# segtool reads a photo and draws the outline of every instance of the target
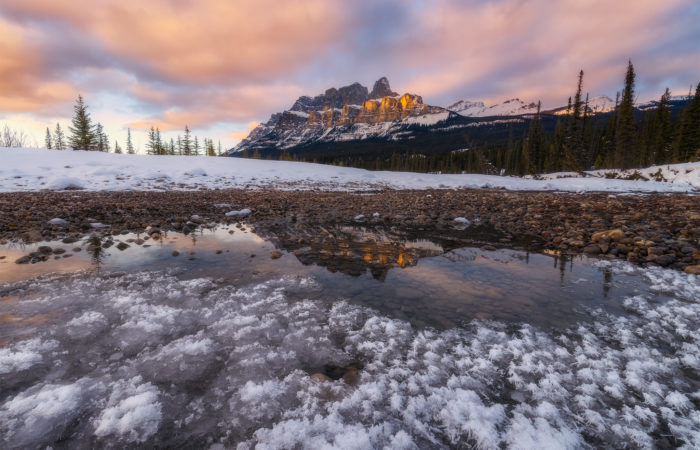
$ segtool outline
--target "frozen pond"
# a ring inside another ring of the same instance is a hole
[[[67,448],[176,446],[190,448],[317,448],[570,447],[700,447],[700,304],[700,281],[694,276],[660,268],[644,269],[626,264],[502,249],[455,246],[440,240],[413,240],[389,230],[331,229],[322,244],[301,242],[287,250],[275,234],[231,227],[189,235],[170,234],[141,243],[137,235],[121,235],[108,242],[47,243],[57,252],[42,262],[18,265],[14,261],[40,247],[0,246],[0,341],[0,435],[6,448],[46,447]]]

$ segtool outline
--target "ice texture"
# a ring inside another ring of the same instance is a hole
[[[182,280],[173,274],[148,272],[123,275],[49,277],[2,287],[26,295],[17,302],[18,314],[48,314],[52,319],[32,335],[0,348],[0,447],[19,448],[67,445],[73,448],[121,447],[276,448],[647,448],[665,445],[700,448],[700,393],[697,375],[700,368],[700,285],[698,277],[660,268],[643,269],[617,262],[616,271],[641,271],[655,290],[673,298],[662,303],[648,292],[626,298],[622,316],[592,310],[592,319],[564,331],[544,331],[529,325],[477,320],[462,328],[441,331],[414,328],[409,324],[344,301],[303,300],[318,294],[314,279],[290,276],[239,288],[209,279]],[[328,364],[347,368],[352,362],[360,367],[356,377],[329,378],[316,375]]]

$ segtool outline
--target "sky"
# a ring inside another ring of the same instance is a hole
[[[143,150],[148,127],[160,127],[166,140],[179,135],[187,124],[199,138],[210,137],[229,149],[272,113],[289,108],[300,95],[313,95],[357,81],[370,88],[380,76],[387,76],[394,91],[420,94],[427,104],[445,106],[463,98],[493,104],[515,96],[527,102],[541,100],[545,107],[563,106],[575,90],[578,71],[584,70],[584,90],[592,96],[602,94],[612,97],[621,89],[628,58],[636,66],[638,100],[658,98],[667,86],[676,94],[686,94],[700,79],[700,0],[386,0],[235,0],[90,0],[0,0],[0,123],[27,132],[43,147],[45,127],[68,126],[77,95],[83,95],[93,119],[102,123],[112,142],[117,138],[123,148],[129,127],[136,145]]]

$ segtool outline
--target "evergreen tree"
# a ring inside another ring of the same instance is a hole
[[[221,143],[219,139],[218,144],[218,156],[223,156]]]
[[[122,154],[122,150],[117,140],[115,140],[114,149],[114,153],[117,154]]]
[[[155,150],[157,155],[164,155],[165,153],[163,144],[159,128],[156,128],[155,135],[155,144],[156,146]]]
[[[679,141],[676,152],[678,161],[683,162],[700,159],[700,83],[698,83],[694,96],[684,112],[680,126]]]
[[[615,164],[617,168],[628,169],[633,167],[639,164],[639,156],[636,150],[636,134],[637,132],[634,117],[634,89],[635,75],[634,68],[630,60],[625,78],[625,85],[617,111],[616,137],[615,156]]]
[[[183,155],[182,142],[181,137],[182,136],[178,135],[177,140],[177,154],[179,155]]]
[[[79,95],[74,108],[74,116],[72,120],[72,124],[69,128],[71,135],[69,138],[69,143],[72,148],[78,150],[95,150],[97,143],[97,139],[93,125],[82,96]]]
[[[95,149],[99,151],[104,151],[103,133],[103,129],[102,124],[98,122],[95,129],[96,146]]]
[[[56,126],[54,133],[54,148],[58,150],[63,150],[66,148],[65,145],[65,137],[59,123],[57,123]]]
[[[109,140],[107,135],[101,123],[97,123],[95,132],[96,142],[96,150],[105,152],[109,152],[110,149],[109,144]]]
[[[192,145],[190,135],[190,131],[187,125],[186,124],[184,132],[185,131],[184,137],[182,141],[182,154],[188,156],[192,155]]]
[[[169,154],[171,155],[175,155],[176,150],[175,149],[175,144],[173,138],[171,138],[169,148]]]
[[[135,154],[135,150],[133,145],[131,137],[130,128],[128,128],[127,140],[127,144],[126,149],[128,154]]]
[[[653,125],[651,128],[653,134],[647,141],[650,149],[649,158],[646,162],[648,164],[662,164],[672,160],[672,143],[673,139],[671,117],[669,107],[671,93],[667,87],[660,99],[653,119]]]
[[[540,172],[543,170],[544,156],[544,139],[541,123],[541,101],[538,101],[537,108],[537,112],[535,116],[530,122],[527,138],[523,147],[527,163],[527,172],[532,173]]]
[[[148,133],[148,139],[146,145],[146,150],[148,155],[158,155],[158,143],[155,129],[152,125]]]
[[[45,145],[47,149],[52,149],[53,146],[52,141],[51,133],[48,127],[46,128]]]
[[[199,156],[199,148],[200,148],[197,136],[195,136],[194,139],[193,149],[192,152],[193,156]]]

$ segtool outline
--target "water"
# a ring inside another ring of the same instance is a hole
[[[108,248],[88,243],[56,244],[73,256],[20,266],[13,261],[39,247],[1,246],[0,252],[0,319],[0,444],[7,448],[121,448],[125,447],[238,448],[500,448],[700,447],[700,284],[696,277],[670,270],[506,249],[482,250],[488,236],[464,231],[419,239],[403,230],[351,228],[255,230],[225,227],[187,236],[172,233],[119,251],[116,243],[144,237],[120,234]],[[282,250],[281,258],[270,257],[276,247]]]
[[[280,258],[272,259],[269,254],[275,250],[274,236],[266,230],[267,239],[249,229],[222,228],[187,235],[169,233],[156,240],[132,234],[116,236],[114,242],[127,242],[131,247],[123,249],[98,247],[107,240],[98,241],[97,249],[87,250],[88,239],[72,244],[48,243],[0,248],[0,252],[7,256],[0,264],[0,283],[13,282],[48,273],[68,273],[87,269],[94,273],[130,273],[176,269],[180,279],[207,277],[221,280],[236,286],[292,275],[312,278],[321,286],[317,298],[326,301],[344,299],[356,304],[369,307],[392,317],[408,321],[415,326],[448,329],[478,318],[563,328],[587,319],[589,310],[598,308],[617,313],[622,312],[621,301],[636,292],[648,291],[648,284],[640,274],[618,273],[609,267],[599,267],[598,261],[584,256],[551,255],[504,249],[490,251],[471,247],[446,250],[443,245],[455,246],[454,242],[410,238],[397,231],[347,227],[323,230],[333,237],[321,243],[296,245],[296,251],[283,250]],[[47,244],[55,248],[65,249],[66,253],[50,257],[47,261],[23,265],[12,264],[14,260]],[[138,238],[146,238],[143,246],[133,243]],[[73,253],[75,246],[82,246],[84,250]]]

